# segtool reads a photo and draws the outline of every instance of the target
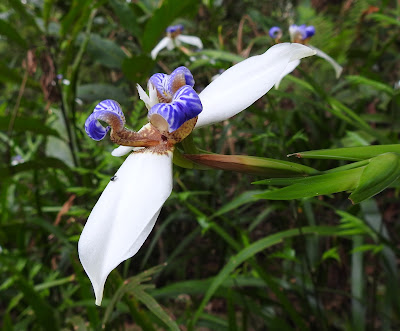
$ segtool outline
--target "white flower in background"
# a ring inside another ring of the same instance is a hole
[[[193,89],[194,78],[186,67],[179,67],[170,75],[156,74],[151,77],[148,83],[149,95],[138,85],[140,98],[145,102],[148,112],[149,123],[136,133],[125,128],[125,117],[118,103],[112,100],[105,100],[98,104],[85,123],[85,131],[93,140],[102,140],[110,130],[110,139],[122,146],[111,152],[116,157],[132,152],[109,182],[92,211],[84,228],[78,244],[79,258],[93,285],[97,305],[101,304],[105,282],[110,272],[122,262],[136,254],[150,233],[164,203],[171,193],[173,184],[172,167],[172,157],[175,144],[181,141],[196,128],[225,120],[237,114],[252,104],[270,90],[290,63],[315,54],[313,50],[306,46],[294,43],[282,43],[272,47],[262,55],[251,57],[237,64],[224,72],[198,95]],[[105,128],[100,124],[99,119],[110,125]]]
[[[203,47],[202,41],[198,37],[194,36],[184,35],[181,34],[184,28],[180,23],[179,25],[169,26],[166,30],[166,35],[155,47],[151,52],[151,56],[154,61],[159,53],[162,49],[166,48],[170,50],[181,45],[181,43],[185,43],[196,47],[201,50]]]
[[[311,37],[315,34],[315,30],[314,26],[310,26],[302,25],[299,26],[295,25],[290,25],[289,30],[290,38],[292,42],[297,43],[304,44],[316,51],[316,55],[324,59],[332,65],[335,71],[337,80],[340,77],[343,67],[338,64],[335,60],[325,53],[319,49],[315,47],[308,44]],[[284,77],[290,73],[300,64],[300,60],[297,60],[290,63],[282,74],[281,78],[275,83],[275,88],[278,89],[281,81]],[[279,43],[282,36],[282,30],[278,27],[275,26],[270,29],[269,32],[270,37],[274,39],[276,43]]]

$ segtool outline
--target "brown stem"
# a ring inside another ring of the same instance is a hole
[[[135,132],[125,128],[124,127],[121,131],[117,132],[115,130],[111,130],[110,139],[115,143],[119,145],[125,146],[138,147],[146,147],[155,146],[159,145],[162,140],[161,134],[155,130],[145,130],[141,132]]]

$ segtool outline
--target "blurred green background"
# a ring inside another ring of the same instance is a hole
[[[0,3],[0,132],[2,163],[0,167],[0,318],[2,330],[374,330],[400,330],[399,233],[399,183],[397,179],[383,192],[358,204],[352,204],[347,193],[285,201],[264,200],[254,196],[272,187],[251,184],[265,177],[214,170],[204,171],[174,167],[174,190],[161,212],[154,230],[137,255],[122,264],[109,275],[101,308],[95,305],[91,285],[77,257],[77,242],[88,215],[108,181],[125,159],[109,155],[115,146],[107,139],[97,143],[85,135],[84,122],[99,101],[110,98],[121,103],[130,128],[137,130],[147,121],[146,108],[138,98],[135,84],[145,87],[150,76],[158,72],[169,72],[183,64],[192,71],[198,93],[221,71],[246,57],[263,53],[274,44],[267,31],[278,24],[284,32],[283,41],[289,41],[287,29],[290,24],[314,25],[317,32],[310,43],[331,56],[345,68],[338,80],[331,66],[319,57],[305,58],[296,70],[282,81],[279,90],[272,90],[246,110],[228,121],[195,131],[193,135],[194,143],[201,149],[223,154],[242,154],[286,160],[286,154],[309,150],[398,143],[400,127],[400,4],[394,1],[342,0],[281,1],[231,0],[139,0],[133,1],[111,0],[7,0]],[[163,36],[166,26],[183,23],[186,34],[200,37],[205,45],[203,51],[162,50],[155,61],[148,55]],[[301,163],[321,171],[347,164],[343,161],[302,159]]]

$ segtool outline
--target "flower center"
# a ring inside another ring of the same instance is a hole
[[[188,136],[192,131],[197,121],[198,116],[202,110],[202,105],[198,95],[193,89],[194,83],[193,77],[188,69],[184,67],[178,67],[171,75],[159,74],[154,74],[149,81],[150,98],[139,85],[138,89],[140,98],[145,102],[146,106],[149,110],[148,117],[150,123],[144,126],[139,132],[135,132],[124,127],[125,123],[125,118],[120,106],[116,101],[110,100],[105,100],[98,104],[93,112],[86,121],[85,125],[85,129],[90,138],[97,140],[102,140],[110,129],[110,139],[121,146],[144,147],[158,153],[164,153],[172,150],[174,145]],[[98,120],[105,121],[108,125],[105,129]]]

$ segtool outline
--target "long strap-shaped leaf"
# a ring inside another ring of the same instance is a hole
[[[280,243],[285,239],[299,235],[313,234],[327,236],[340,234],[340,229],[335,227],[323,226],[312,226],[310,227],[305,227],[301,229],[292,229],[274,234],[257,241],[245,248],[236,255],[231,257],[229,261],[216,277],[214,279],[207,291],[191,322],[191,329],[192,329],[201,315],[206,305],[219,287],[229,275],[232,272],[241,264],[258,253],[270,247]]]

